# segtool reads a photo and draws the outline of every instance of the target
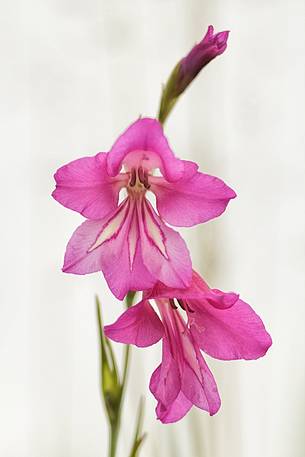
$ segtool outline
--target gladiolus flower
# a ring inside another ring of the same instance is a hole
[[[225,209],[230,199],[237,195],[219,178],[198,172],[198,166],[194,163],[178,159],[173,153],[163,133],[161,124],[156,119],[144,118],[136,121],[120,136],[108,153],[99,153],[95,156],[78,159],[60,168],[55,174],[56,186],[53,197],[64,206],[80,213],[88,219],[74,233],[68,244],[65,256],[63,271],[78,274],[84,274],[102,271],[112,292],[121,300],[129,290],[143,290],[151,288],[159,280],[169,287],[185,288],[189,286],[192,274],[190,256],[185,243],[178,233],[167,226],[165,222],[175,226],[190,226],[207,221],[220,215]],[[156,198],[157,212],[147,198],[148,192],[152,192]],[[119,204],[119,193],[126,191],[123,201]],[[162,176],[153,176],[154,169],[159,169]]]
[[[191,286],[186,289],[171,289],[158,282],[153,289],[145,293],[141,302],[125,311],[114,324],[105,326],[105,333],[111,340],[146,348],[162,339],[163,343],[162,362],[154,372],[150,382],[150,389],[157,401],[156,413],[161,422],[166,423],[176,422],[184,416],[194,405],[214,415],[220,407],[220,399],[215,381],[202,355],[200,350],[217,359],[226,360],[243,359],[247,360],[256,359],[265,355],[272,342],[261,320],[249,305],[241,300],[234,292],[224,293],[217,289],[211,289],[197,273],[193,272]],[[160,319],[151,304],[153,299],[159,312]],[[186,321],[181,314],[186,315]]]

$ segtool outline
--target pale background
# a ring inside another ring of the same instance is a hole
[[[206,68],[177,106],[165,130],[177,155],[199,162],[202,170],[224,178],[239,195],[222,217],[203,226],[183,231],[191,249],[195,265],[214,287],[238,291],[261,315],[274,340],[273,347],[265,358],[256,362],[224,362],[208,360],[217,380],[222,396],[222,409],[213,419],[197,409],[177,425],[163,426],[154,419],[154,401],[147,388],[150,375],[159,360],[161,347],[134,351],[128,390],[129,401],[123,417],[124,430],[119,457],[126,457],[130,445],[136,406],[141,393],[146,397],[145,429],[150,433],[141,454],[145,457],[301,457],[305,456],[304,367],[304,230],[305,226],[304,151],[304,2],[296,0],[146,0],[8,0],[1,3],[0,27],[1,155],[1,209],[0,430],[0,457],[106,457],[107,428],[99,397],[97,336],[93,295],[96,291],[102,299],[106,322],[112,322],[123,306],[112,298],[100,274],[83,277],[62,274],[60,269],[67,240],[83,218],[59,205],[49,197],[53,187],[53,172],[67,161],[108,149],[119,133],[140,114],[155,116],[161,85],[178,59],[204,34],[209,23],[214,24],[217,31],[231,29],[228,51]]]

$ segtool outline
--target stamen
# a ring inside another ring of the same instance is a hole
[[[144,183],[144,171],[141,165],[138,169],[138,174],[139,180],[143,185]]]
[[[147,190],[150,188],[150,185],[148,181],[148,173],[146,169],[145,171],[141,165],[138,169],[138,174],[139,180],[144,186]]]
[[[185,306],[186,304],[187,309],[190,313],[194,313],[194,310],[190,307],[189,303],[185,301]]]
[[[194,311],[189,305],[187,301],[183,301],[179,299],[176,299],[180,306],[184,311],[187,311],[191,313],[194,313]]]
[[[176,310],[177,309],[177,305],[176,307],[175,303],[173,299],[169,299],[169,302],[172,308]]]
[[[180,306],[184,311],[186,311],[183,301],[179,299],[176,299]]]
[[[136,177],[136,172],[135,168],[132,168],[131,170],[131,174],[129,182],[129,186],[132,187],[134,187],[136,183],[137,175]]]
[[[143,182],[144,186],[147,190],[150,189],[151,186],[150,185],[148,181],[148,173],[146,169],[144,172],[144,180]]]

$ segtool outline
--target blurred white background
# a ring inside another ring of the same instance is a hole
[[[83,277],[62,274],[61,268],[66,242],[82,218],[52,201],[53,173],[60,165],[76,158],[109,149],[118,134],[140,114],[155,116],[161,85],[175,64],[205,32],[208,25],[213,23],[217,31],[231,29],[228,50],[205,69],[176,107],[166,127],[166,133],[177,155],[200,162],[201,170],[222,177],[239,195],[222,217],[203,226],[182,231],[192,251],[194,264],[213,287],[240,292],[262,317],[274,340],[273,346],[265,358],[256,362],[224,362],[207,360],[217,379],[222,398],[222,409],[213,419],[197,409],[176,425],[164,426],[155,420],[153,398],[148,392],[149,377],[160,359],[160,347],[133,351],[127,407],[124,411],[120,457],[126,457],[131,442],[136,405],[141,394],[146,396],[145,428],[149,433],[142,452],[143,457],[303,457],[305,453],[304,368],[304,230],[305,226],[304,93],[304,1],[260,0],[133,0],[2,0],[0,23],[1,73],[1,223],[0,418],[0,456],[6,457],[106,457],[107,427],[99,396],[97,334],[93,293],[99,293],[104,306],[104,318],[110,324],[120,312],[123,306],[111,296],[100,274]]]

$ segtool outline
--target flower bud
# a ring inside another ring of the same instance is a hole
[[[220,32],[214,35],[214,29],[212,25],[210,25],[205,36],[200,43],[196,44],[188,54],[180,61],[176,87],[177,95],[181,94],[203,68],[205,66],[216,57],[224,52],[227,46],[227,40],[229,35],[229,31]]]
[[[163,90],[162,96],[160,104],[159,117],[160,122],[164,123],[166,119],[179,97],[198,74],[208,63],[216,57],[224,52],[227,46],[227,42],[229,31],[220,32],[214,35],[214,29],[212,25],[210,25],[204,38],[192,48],[190,52],[176,65],[169,78]]]

